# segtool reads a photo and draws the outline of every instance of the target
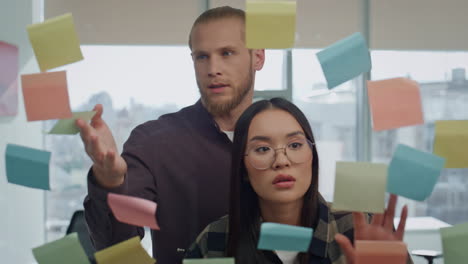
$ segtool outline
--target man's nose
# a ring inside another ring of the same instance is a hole
[[[221,63],[218,59],[214,58],[212,58],[209,63],[208,75],[211,77],[219,76],[222,75],[221,70]]]

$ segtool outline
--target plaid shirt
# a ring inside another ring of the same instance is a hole
[[[354,240],[353,219],[351,212],[337,211],[332,211],[329,204],[319,195],[319,221],[317,226],[314,231],[312,241],[308,251],[309,255],[309,264],[346,264],[346,259],[334,237],[339,233],[346,235],[352,241]],[[186,253],[186,258],[215,258],[226,257],[225,252],[227,243],[229,227],[228,222],[228,216],[224,216],[218,220],[208,225],[191,246]],[[280,264],[282,263],[274,251],[264,251],[266,259],[265,264]],[[411,257],[408,257],[408,264],[412,263]],[[367,218],[370,222],[370,217]]]

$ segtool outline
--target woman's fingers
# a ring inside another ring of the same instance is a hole
[[[395,215],[395,209],[397,201],[397,197],[395,194],[391,194],[390,197],[384,216],[383,223],[384,228],[388,230],[393,230],[394,228],[393,220]]]
[[[396,236],[398,240],[402,241],[404,236],[405,227],[408,213],[408,209],[406,205],[405,205],[402,210],[401,216],[400,217],[400,221],[397,229],[395,233],[395,237]]]
[[[344,253],[346,257],[347,261],[347,264],[354,264],[355,256],[355,252],[354,248],[351,243],[349,239],[345,236],[341,234],[336,234],[335,237],[336,242],[337,242]]]

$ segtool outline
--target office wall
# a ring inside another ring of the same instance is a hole
[[[27,123],[23,103],[22,96],[20,92],[17,117],[0,117],[0,152],[2,156],[0,160],[0,247],[1,263],[29,264],[35,262],[30,249],[44,243],[44,192],[10,184],[6,181],[4,155],[7,143],[13,143],[38,148],[42,148],[41,122]],[[25,30],[27,25],[39,20],[41,8],[39,0],[0,0],[0,40],[18,45],[20,49],[20,67],[21,73],[32,73],[40,71],[33,56]]]

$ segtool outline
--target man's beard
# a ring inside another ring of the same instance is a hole
[[[254,70],[250,69],[245,81],[241,83],[237,90],[235,87],[230,87],[235,90],[233,96],[230,100],[219,101],[215,98],[209,96],[207,91],[201,87],[199,82],[197,81],[202,100],[206,109],[210,113],[214,116],[223,116],[227,115],[234,109],[242,103],[242,102],[249,93],[252,88],[253,80],[253,71]]]

